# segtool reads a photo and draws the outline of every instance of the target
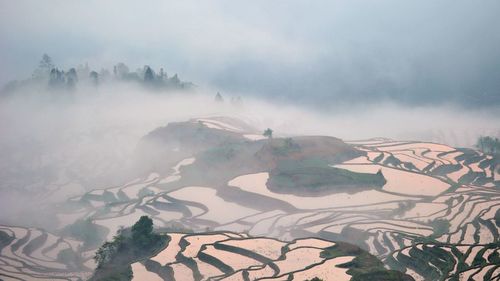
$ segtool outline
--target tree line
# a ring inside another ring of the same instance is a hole
[[[492,155],[493,156],[492,161],[492,165],[493,169],[500,173],[500,141],[497,137],[485,136],[480,136],[478,139],[476,146],[480,151],[486,154]]]
[[[97,87],[105,83],[113,81],[118,82],[132,82],[154,90],[179,90],[192,89],[195,85],[190,82],[184,82],[175,74],[169,77],[162,67],[157,72],[151,67],[147,65],[132,72],[127,65],[121,62],[113,66],[112,72],[105,68],[98,70],[91,70],[87,64],[81,65],[64,70],[56,66],[49,55],[44,54],[41,59],[37,67],[33,72],[31,78],[20,81],[11,81],[5,86],[4,91],[9,92],[14,91],[28,85],[43,85],[47,86],[49,90],[74,90],[80,82],[92,86]]]
[[[500,141],[498,138],[489,136],[479,136],[478,140],[476,145],[478,149],[484,153],[490,154],[496,156],[500,155]]]

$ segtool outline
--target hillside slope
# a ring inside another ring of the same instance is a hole
[[[137,148],[135,178],[120,185],[89,191],[58,204],[58,210],[51,219],[56,227],[49,232],[39,229],[31,235],[13,226],[1,226],[0,275],[2,279],[27,276],[42,279],[52,277],[67,280],[88,277],[94,265],[91,257],[99,244],[112,238],[121,226],[128,226],[143,215],[151,216],[158,231],[167,231],[173,228],[191,229],[198,233],[219,231],[224,232],[247,233],[252,237],[265,237],[288,241],[312,237],[354,244],[374,255],[388,267],[409,274],[416,280],[487,280],[499,278],[500,173],[492,157],[471,149],[458,149],[446,145],[424,142],[375,139],[346,142],[330,136],[302,136],[263,138],[260,131],[235,118],[214,117],[194,119],[159,128],[143,138]],[[60,236],[62,241],[71,241],[71,250],[59,257],[58,252],[69,247],[57,242]],[[71,253],[78,258],[73,262],[60,258]],[[74,231],[67,231],[69,227],[87,234],[75,236]]]
[[[145,259],[131,264],[132,280],[228,280],[310,280],[317,277],[323,280],[382,280],[414,280],[411,277],[400,272],[385,269],[379,260],[356,246],[345,243],[335,243],[325,240],[314,238],[299,239],[287,242],[276,239],[263,237],[250,237],[246,234],[241,234],[230,232],[210,232],[193,234],[177,233],[170,233],[166,234],[169,240],[168,244],[164,249]]]

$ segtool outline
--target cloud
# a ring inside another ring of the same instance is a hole
[[[0,13],[0,65],[1,83],[29,75],[42,53],[47,52],[64,68],[86,62],[95,68],[108,67],[121,60],[136,68],[147,64],[157,68],[164,66],[168,72],[177,72],[198,84],[217,87],[222,90],[290,100],[304,100],[309,104],[320,105],[331,99],[359,102],[387,99],[405,103],[445,103],[449,101],[465,104],[485,105],[500,103],[500,31],[500,19],[496,13],[500,7],[499,1],[488,0],[477,3],[449,0],[404,2],[395,0],[369,1],[259,1],[244,2],[223,0],[205,1],[96,1],[65,1],[59,0],[37,1],[1,1]]]
[[[399,140],[416,140],[440,142],[456,146],[472,146],[479,135],[499,136],[500,113],[494,109],[465,111],[449,106],[422,107],[404,106],[391,103],[380,103],[376,107],[364,104],[325,111],[312,110],[289,103],[271,103],[264,99],[243,97],[243,106],[235,107],[228,102],[232,97],[224,93],[225,104],[214,103],[214,89],[200,89],[199,94],[177,93],[163,94],[147,92],[130,84],[107,84],[95,91],[82,87],[71,93],[58,92],[46,93],[36,90],[0,99],[0,206],[6,206],[6,212],[0,213],[0,220],[17,224],[21,222],[39,225],[46,225],[55,221],[48,215],[43,215],[47,220],[32,221],[40,216],[39,203],[59,202],[70,196],[81,194],[86,190],[120,185],[135,178],[143,172],[133,165],[137,146],[142,137],[151,131],[170,122],[186,121],[192,118],[216,116],[232,116],[246,121],[262,132],[267,128],[273,128],[275,137],[284,137],[300,135],[328,135],[348,140],[378,137],[387,137]],[[48,192],[61,186],[65,187],[57,192]],[[37,216],[33,216],[28,210],[36,212]]]

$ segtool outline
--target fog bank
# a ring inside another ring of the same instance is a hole
[[[411,105],[426,105],[454,103],[467,108],[500,105],[500,19],[498,15],[500,2],[492,0],[479,1],[430,0],[405,2],[395,0],[367,1],[255,1],[248,3],[223,0],[205,2],[195,1],[150,1],[143,3],[116,1],[32,1],[28,0],[10,1],[0,1],[0,84],[22,77],[29,77],[42,53],[50,54],[59,67],[66,69],[87,62],[92,68],[109,67],[120,61],[141,68],[145,63],[156,69],[163,66],[168,73],[176,72],[200,85],[217,88],[226,92],[238,91],[247,96],[255,96],[327,108],[341,101],[371,103],[383,100]]]

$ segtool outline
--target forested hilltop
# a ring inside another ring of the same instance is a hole
[[[176,90],[192,90],[195,86],[192,82],[181,81],[176,73],[170,76],[162,67],[157,71],[147,65],[134,71],[130,70],[129,66],[120,62],[113,66],[112,70],[102,68],[99,70],[95,69],[91,69],[87,63],[78,65],[65,70],[57,66],[49,55],[44,54],[41,59],[37,67],[33,72],[31,77],[23,80],[15,80],[8,83],[2,89],[2,94],[10,94],[21,91],[26,90],[69,91],[73,91],[80,87],[99,87],[106,84],[117,83],[129,83],[138,85],[150,90],[160,92],[164,92]]]

